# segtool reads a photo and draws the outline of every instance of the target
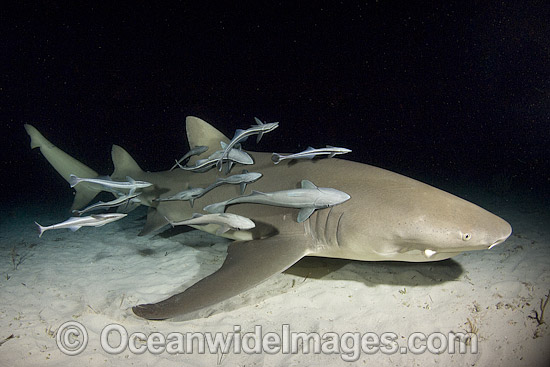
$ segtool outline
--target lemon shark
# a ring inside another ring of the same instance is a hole
[[[420,262],[448,259],[465,251],[490,249],[506,240],[511,234],[511,227],[506,221],[476,205],[451,194],[411,178],[374,166],[342,159],[302,160],[290,165],[287,160],[276,165],[271,161],[272,152],[248,152],[254,159],[253,170],[262,174],[262,178],[248,186],[247,191],[273,192],[298,188],[302,180],[308,180],[322,187],[332,188],[347,193],[351,198],[345,202],[325,209],[315,210],[308,219],[300,223],[296,220],[301,209],[249,203],[242,203],[229,206],[226,212],[243,216],[254,221],[255,227],[249,230],[224,232],[221,236],[235,240],[229,245],[226,258],[220,269],[181,292],[157,303],[136,305],[133,309],[134,313],[142,318],[157,320],[183,317],[220,303],[253,287],[270,277],[285,270],[305,256],[315,256],[370,261],[397,261]],[[146,235],[172,222],[182,221],[190,217],[194,211],[187,202],[169,201],[154,201],[162,195],[171,195],[190,187],[205,187],[225,176],[215,169],[200,174],[179,170],[156,172],[145,172],[123,148],[113,145],[112,157],[115,168],[111,176],[113,180],[123,180],[128,177],[154,184],[141,191],[140,204],[149,206],[146,224],[139,235]],[[31,138],[31,147],[38,148],[55,169],[69,182],[71,173],[80,177],[94,178],[99,176],[95,171],[62,151],[51,143],[32,126],[24,125]],[[187,117],[186,124],[189,146],[209,146],[208,150],[191,160],[209,157],[222,142],[229,143],[229,139],[210,124],[196,117]],[[241,193],[236,186],[224,185],[195,200],[198,208],[238,197]],[[73,210],[84,206],[101,190],[100,186],[85,182],[76,186]],[[214,224],[193,227],[215,234],[221,226]]]

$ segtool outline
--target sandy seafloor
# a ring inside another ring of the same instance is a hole
[[[406,337],[414,332],[435,333],[477,331],[479,353],[403,354],[360,354],[354,365],[399,366],[546,366],[550,360],[550,331],[547,324],[540,325],[532,318],[550,289],[550,223],[547,209],[537,196],[511,192],[496,194],[489,190],[468,188],[457,186],[450,191],[492,211],[510,222],[514,232],[506,242],[490,250],[465,253],[447,261],[428,263],[363,262],[318,258],[308,258],[236,299],[209,317],[182,322],[152,322],[135,317],[129,308],[138,303],[158,301],[178,292],[217,269],[223,261],[228,242],[196,230],[186,232],[170,230],[145,237],[136,236],[144,222],[144,210],[138,209],[123,220],[98,228],[84,228],[74,233],[67,230],[48,231],[39,240],[33,221],[46,225],[65,220],[70,202],[62,200],[56,205],[27,201],[2,207],[1,219],[0,330],[0,366],[93,366],[100,365],[173,366],[348,365],[339,354],[288,353],[262,354],[228,353],[145,354],[135,355],[126,350],[116,355],[107,354],[100,346],[100,332],[107,324],[116,323],[123,325],[129,333],[176,332],[234,332],[234,325],[240,325],[242,333],[253,332],[256,325],[262,325],[262,333],[281,331],[284,324],[290,325],[291,332],[343,333],[392,332],[397,333],[399,346],[406,346]],[[61,324],[72,319],[86,326],[89,336],[87,348],[77,356],[65,356],[57,347],[55,333]]]

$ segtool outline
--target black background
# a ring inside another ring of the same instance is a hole
[[[208,2],[107,2],[95,5],[56,1],[34,2],[19,1],[2,7],[0,27],[0,122],[2,137],[2,202],[16,202],[31,194],[45,199],[70,196],[68,187],[36,151],[32,152],[22,124],[31,122],[53,143],[104,175],[111,173],[110,146],[114,143],[125,147],[146,171],[166,169],[187,150],[184,122],[187,115],[199,116],[231,137],[235,129],[249,127],[255,115],[263,120],[280,122],[280,128],[265,136],[259,146],[247,141],[246,149],[297,153],[308,146],[338,145],[354,150],[346,158],[386,168],[431,183],[459,183],[491,188],[504,180],[510,188],[548,199],[550,123],[550,11],[547,1],[489,2],[438,1],[434,2],[355,1],[322,3],[306,1],[272,2]]]

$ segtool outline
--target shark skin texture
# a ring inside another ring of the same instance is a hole
[[[265,193],[299,188],[302,180],[308,180],[319,187],[332,188],[348,194],[351,198],[344,203],[316,211],[302,223],[296,222],[300,209],[248,203],[227,206],[226,212],[236,214],[251,219],[255,224],[254,229],[224,232],[221,236],[235,240],[229,245],[226,260],[218,271],[204,278],[182,292],[157,303],[136,305],[132,310],[137,316],[152,320],[175,319],[187,319],[203,310],[244,292],[274,275],[287,269],[304,256],[315,256],[370,261],[396,261],[421,262],[448,259],[465,251],[486,250],[505,241],[511,234],[512,228],[506,221],[474,204],[424,183],[378,167],[337,158],[313,160],[285,161],[274,165],[271,152],[247,152],[254,158],[254,164],[245,168],[262,174],[262,178],[248,185],[243,195],[249,195],[253,190]],[[189,202],[173,201],[157,202],[156,198],[175,194],[190,187],[206,187],[226,175],[214,168],[204,173],[192,173],[180,169],[160,172],[144,172],[123,148],[113,145],[112,156],[115,169],[111,176],[113,180],[124,180],[127,176],[154,184],[140,191],[140,204],[149,206],[146,224],[139,235],[147,235],[169,224],[190,218],[196,212],[207,214],[200,208],[240,196],[241,192],[237,185],[223,185],[196,199],[192,209]],[[29,124],[25,126],[31,138],[31,148],[39,147],[46,158],[67,181],[71,173],[81,177],[96,177],[97,173],[58,149]],[[189,146],[209,146],[207,151],[191,158],[190,162],[207,157],[218,149],[221,141],[228,143],[229,139],[208,123],[196,117],[187,117],[186,124]],[[78,190],[73,206],[85,206],[101,188],[88,185],[79,196]],[[219,231],[219,225],[191,226],[213,234]],[[235,167],[239,172],[243,167]]]

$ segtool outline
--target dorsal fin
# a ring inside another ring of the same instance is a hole
[[[260,118],[254,117],[254,118],[254,119],[257,125],[260,126],[265,124],[259,119]]]
[[[199,118],[191,116],[186,117],[186,127],[189,146],[196,146],[200,145],[209,147],[209,150],[201,156],[209,156],[219,149],[220,142],[229,143],[230,140],[223,134],[221,132],[205,121]],[[197,158],[192,156],[192,160]],[[195,163],[190,161],[190,164]]]
[[[127,176],[135,177],[144,171],[139,167],[136,161],[132,158],[128,152],[121,147],[117,145],[112,145],[112,159],[114,166],[114,171],[111,177],[116,180],[125,180]]]
[[[310,181],[305,179],[301,181],[301,188],[304,189],[317,189],[317,186]]]

